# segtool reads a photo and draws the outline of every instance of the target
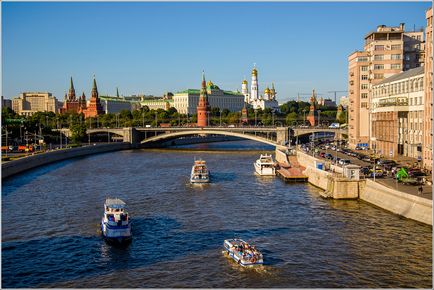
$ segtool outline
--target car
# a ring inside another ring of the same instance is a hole
[[[371,161],[371,158],[370,157],[366,155],[366,157],[365,155],[362,159],[362,161],[369,162]]]
[[[319,155],[320,157],[325,158],[325,152],[321,152]]]
[[[383,170],[376,168],[375,173],[375,177],[383,177],[384,173]],[[369,175],[370,177],[374,177],[374,170],[372,169],[369,170]]]
[[[340,128],[340,124],[338,123],[332,123],[328,128],[332,129],[336,129]]]
[[[325,156],[325,158],[330,160],[333,159],[333,158],[332,154],[328,153],[326,153]]]
[[[361,167],[360,170],[361,173],[365,175],[369,175],[369,171],[372,169],[369,167]]]
[[[341,165],[346,165],[351,163],[352,162],[348,159],[342,159],[337,162]]]
[[[417,177],[426,176],[426,174],[419,169],[415,169],[413,170],[409,170],[408,174],[409,176],[415,178],[413,177]]]

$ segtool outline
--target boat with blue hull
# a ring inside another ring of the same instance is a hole
[[[105,200],[104,209],[104,215],[102,219],[101,226],[103,236],[106,241],[118,244],[122,244],[130,242],[132,238],[131,227],[131,221],[128,214],[126,210],[126,204],[120,199],[116,199],[109,198]]]
[[[257,250],[255,246],[249,244],[241,239],[228,239],[224,241],[224,247],[225,251],[228,255],[230,257],[236,262],[242,266],[247,267],[263,265],[263,255]]]

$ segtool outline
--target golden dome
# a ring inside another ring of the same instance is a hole
[[[257,75],[257,69],[255,68],[254,67],[252,71],[252,75],[258,76]]]
[[[242,82],[242,84],[247,84],[247,80],[244,79]]]
[[[270,93],[270,89],[267,87],[264,91],[265,94],[269,94]]]
[[[207,84],[207,86],[211,86],[209,87],[213,86],[213,83],[209,80]]]

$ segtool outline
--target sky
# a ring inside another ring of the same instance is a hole
[[[432,2],[325,2],[276,2],[272,3],[244,2],[181,2],[43,2],[37,3],[2,2],[2,96],[11,99],[26,91],[49,91],[61,101],[69,88],[70,77],[73,77],[76,94],[84,92],[89,99],[93,78],[95,74],[100,95],[115,95],[117,86],[121,95],[141,94],[161,96],[166,92],[175,92],[190,88],[200,88],[202,70],[207,78],[224,90],[241,90],[241,82],[246,76],[250,87],[253,64],[257,66],[260,93],[274,82],[279,102],[295,99],[298,93],[311,93],[313,88],[323,97],[335,96],[328,91],[347,91],[348,56],[356,50],[362,50],[364,36],[379,25],[396,26],[403,22],[408,31],[426,26],[425,13]]]

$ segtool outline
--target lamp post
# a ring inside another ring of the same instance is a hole
[[[318,110],[318,126],[321,127],[320,118],[320,116],[321,110]]]
[[[257,111],[255,108],[255,128],[257,125]]]
[[[221,128],[222,124],[222,118],[221,113],[222,115],[222,111],[220,108],[219,112],[220,126]]]
[[[142,111],[142,127],[144,128],[145,127],[144,120],[144,114],[145,116],[144,111]]]
[[[378,140],[374,137],[371,137],[371,139],[372,143],[373,141],[372,146],[374,150],[374,158],[373,177],[374,183],[376,179],[376,140]]]

